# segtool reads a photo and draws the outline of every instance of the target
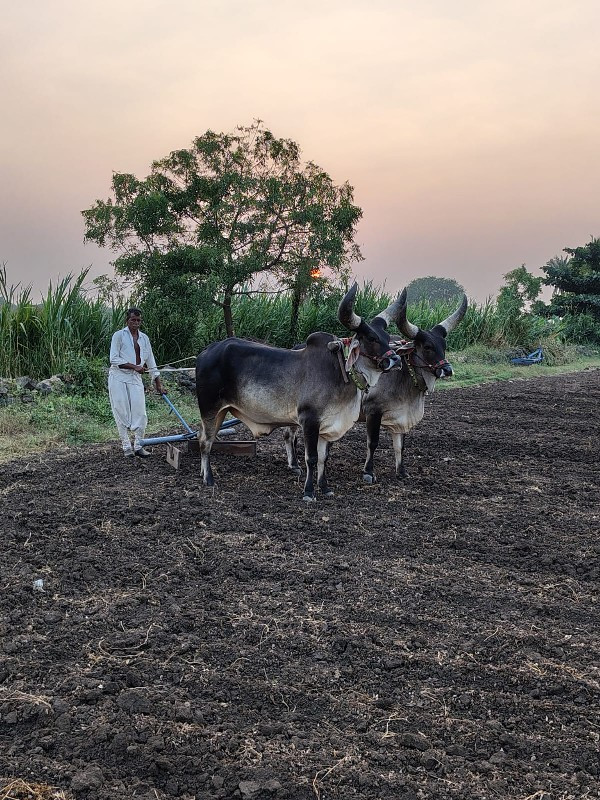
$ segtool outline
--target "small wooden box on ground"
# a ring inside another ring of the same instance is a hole
[[[213,443],[211,453],[228,453],[233,455],[252,456],[256,455],[256,440],[230,440],[224,441],[217,439]],[[199,442],[196,438],[187,442],[187,453],[198,456],[200,452]]]
[[[256,454],[256,440],[251,440],[247,441],[243,440],[226,441],[214,440],[211,450],[212,453],[222,453],[240,456],[254,457]],[[197,439],[193,439],[183,443],[178,447],[171,443],[167,443],[166,460],[170,464],[176,469],[180,469],[181,457],[185,452],[198,457],[200,453],[199,443]]]
[[[226,441],[214,440],[211,450],[212,453],[224,453],[239,456],[256,456],[256,440],[240,440]]]

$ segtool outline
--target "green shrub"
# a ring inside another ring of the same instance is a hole
[[[591,313],[581,313],[573,315],[566,315],[562,321],[562,332],[565,340],[575,343],[591,343],[600,344],[600,323]]]
[[[106,391],[108,374],[108,355],[103,359],[99,357],[93,358],[88,358],[80,354],[68,352],[64,360],[64,370],[62,374],[71,390],[83,395],[93,394]]]

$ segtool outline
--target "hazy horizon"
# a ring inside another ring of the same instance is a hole
[[[551,257],[600,235],[597,208],[600,167],[596,149],[600,131],[597,95],[600,61],[597,39],[600,5],[589,0],[571,2],[491,2],[427,0],[419,5],[382,0],[317,3],[223,2],[217,5],[187,0],[76,3],[71,0],[7,6],[1,20],[0,83],[5,121],[0,129],[0,263],[6,263],[9,283],[32,284],[36,294],[61,277],[90,266],[90,277],[112,273],[113,252],[83,243],[84,225],[80,211],[109,196],[113,171],[147,175],[153,161],[186,146],[208,129],[228,132],[259,117],[275,135],[296,140],[305,159],[318,163],[338,184],[348,180],[363,214],[356,238],[366,260],[352,267],[358,279],[370,278],[393,293],[415,278],[430,275],[453,278],[478,302],[496,294],[505,273],[523,264],[536,275]]]

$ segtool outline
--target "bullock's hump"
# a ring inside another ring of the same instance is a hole
[[[284,349],[267,345],[263,343],[236,337],[232,337],[221,341],[213,343],[203,350],[198,357],[196,363],[196,369],[197,381],[213,380],[213,373],[217,369],[222,379],[225,375],[251,373],[256,375],[279,369],[285,370],[290,368],[291,364],[296,363],[299,353]]]
[[[335,339],[335,336],[329,333],[319,331],[310,334],[307,338],[306,343],[306,347],[317,348],[323,348],[327,346],[327,344]]]

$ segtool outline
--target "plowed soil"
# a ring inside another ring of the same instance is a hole
[[[281,433],[259,441],[256,459],[215,455],[216,491],[201,486],[198,459],[187,455],[178,473],[165,462],[163,446],[149,459],[123,459],[116,444],[65,450],[8,463],[0,471],[2,542],[0,700],[0,788],[15,779],[50,787],[48,796],[99,799],[241,798],[286,800],[389,800],[495,798],[550,800],[600,797],[600,627],[597,616],[600,567],[600,370],[559,377],[525,380],[434,394],[407,445],[408,481],[395,480],[390,436],[384,434],[376,459],[378,484],[363,485],[364,426],[358,425],[332,449],[329,472],[336,497],[303,504],[299,482],[287,470]]]

